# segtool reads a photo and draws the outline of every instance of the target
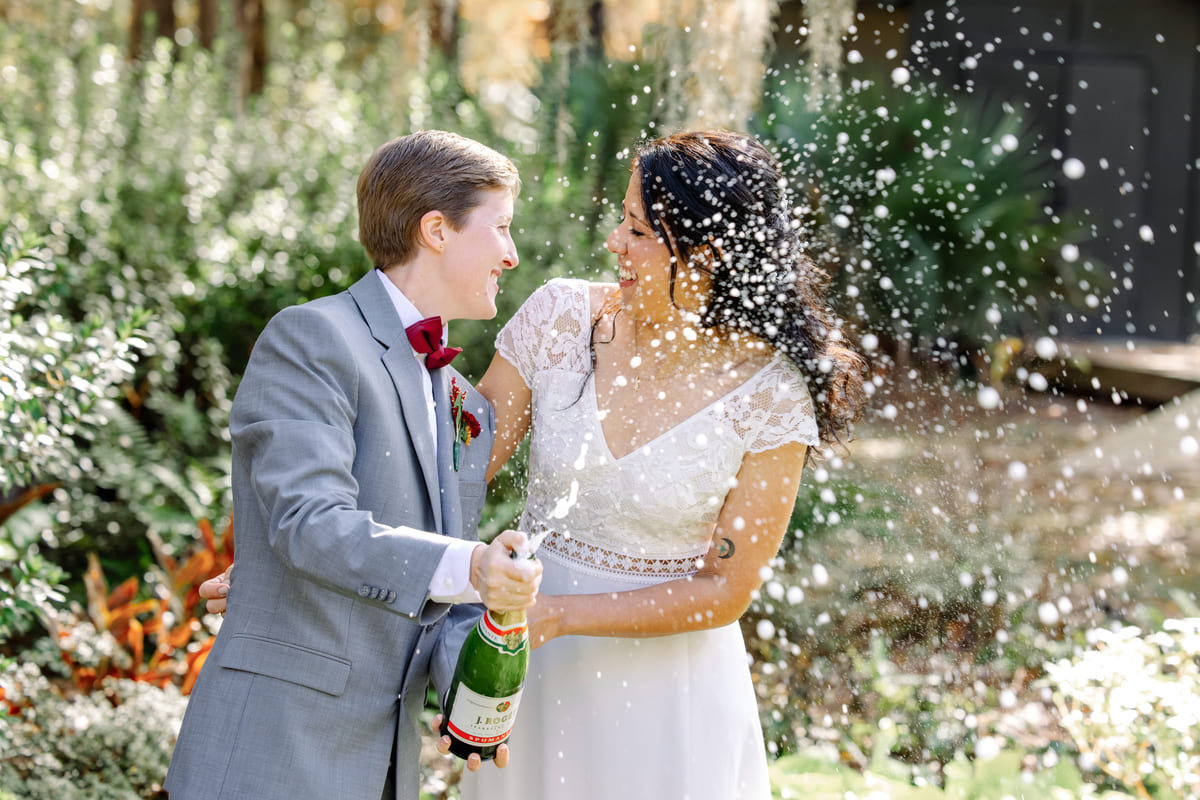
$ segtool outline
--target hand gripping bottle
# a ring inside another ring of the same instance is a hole
[[[505,612],[486,611],[469,633],[460,653],[446,703],[440,733],[451,738],[450,752],[464,759],[477,752],[484,760],[493,758],[499,745],[507,740],[515,720],[527,669],[529,649],[526,614],[525,610]],[[534,557],[527,552],[513,552],[513,559]]]

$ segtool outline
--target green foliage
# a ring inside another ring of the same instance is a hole
[[[1147,634],[1132,626],[1113,630],[1097,629],[1087,632],[1089,647],[1072,657],[1047,664],[1046,670],[1062,724],[1087,762],[1140,795],[1162,800],[1197,800],[1200,796],[1200,618],[1166,619],[1160,630]]]
[[[896,776],[896,764],[874,758],[870,769],[861,772],[840,764],[836,753],[821,748],[814,749],[782,758],[771,765],[773,796],[782,800],[793,798],[809,800],[842,800],[847,797],[884,798],[891,800],[1008,800],[1012,798],[1044,798],[1048,800],[1082,800],[1087,797],[1108,800],[1128,800],[1134,796],[1115,791],[1098,791],[1096,787],[1084,782],[1078,769],[1068,761],[1057,760],[1049,767],[1031,768],[1024,753],[1014,750],[1004,751],[984,759],[969,760],[960,756],[946,767],[943,786],[927,782],[915,783]]]
[[[20,236],[4,235],[0,251],[0,415],[0,496],[78,474],[87,443],[113,414],[119,387],[132,373],[137,351],[145,345],[139,335],[150,319],[142,309],[129,309],[129,315],[117,318],[94,314],[76,322],[58,311],[63,271],[48,261],[46,251],[27,244]]]
[[[0,680],[8,701],[19,706],[17,714],[6,719],[5,745],[0,763],[0,796],[7,791],[27,800],[124,800],[158,797],[187,701],[173,685],[164,689],[128,680],[108,680],[92,692],[67,699],[57,692],[34,664],[25,663]]]
[[[48,561],[33,548],[21,549],[0,533],[0,642],[12,642],[30,631],[34,624],[42,618],[46,609],[54,603],[64,600],[62,584],[67,575],[55,564]]]
[[[798,79],[766,98],[759,126],[778,143],[783,162],[794,173],[801,212],[814,230],[814,240],[834,278],[833,293],[849,318],[894,345],[981,350],[1006,334],[1045,329],[1052,311],[1082,299],[1083,289],[1102,285],[1095,263],[1074,264],[1074,250],[1062,246],[1084,235],[1078,222],[1059,218],[1049,210],[1052,164],[1027,144],[1034,136],[1015,109],[985,104],[973,96],[953,96],[933,86],[859,78],[849,81],[841,93],[812,110],[806,104],[807,82]]]

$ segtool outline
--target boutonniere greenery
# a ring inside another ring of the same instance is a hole
[[[456,472],[459,468],[462,447],[469,446],[474,438],[480,435],[481,428],[477,418],[463,407],[466,396],[465,392],[457,383],[457,379],[452,379],[450,403],[455,433],[455,440],[453,444],[453,467]]]

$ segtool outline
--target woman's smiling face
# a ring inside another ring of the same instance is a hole
[[[672,252],[665,241],[652,228],[641,195],[642,170],[634,167],[622,205],[623,215],[621,221],[606,239],[606,246],[618,259],[619,281],[624,306],[643,319],[658,319],[665,314],[673,316],[678,310],[695,311],[706,299],[707,277],[682,265],[676,270],[674,299],[671,292]]]

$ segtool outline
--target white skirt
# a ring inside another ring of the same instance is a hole
[[[561,637],[531,653],[527,680],[510,741],[510,764],[502,771],[487,763],[476,773],[464,772],[462,800],[770,800],[764,743],[742,635],[737,623],[716,629],[654,638]],[[542,591],[548,594],[590,594],[635,589],[637,585],[574,569],[544,550]]]

